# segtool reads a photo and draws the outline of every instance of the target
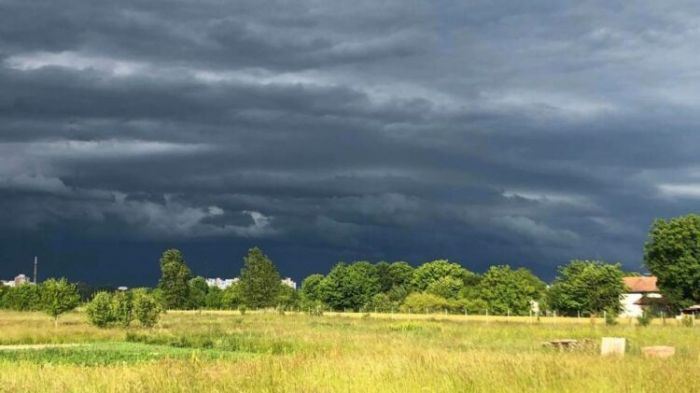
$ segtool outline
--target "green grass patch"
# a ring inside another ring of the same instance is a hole
[[[128,333],[126,338],[127,342],[166,346],[176,348],[211,349],[215,349],[220,351],[278,355],[291,353],[301,348],[301,344],[268,337],[264,337],[252,334],[240,334],[210,333],[181,335],[165,334],[156,334]]]
[[[0,351],[0,362],[28,362],[42,364],[67,364],[89,366],[95,366],[115,364],[129,364],[143,362],[151,362],[163,359],[193,359],[204,360],[233,359],[242,357],[246,355],[226,351],[193,349],[189,348],[178,348],[166,345],[157,345],[123,342],[103,342],[70,347],[56,347],[52,348],[7,350]]]

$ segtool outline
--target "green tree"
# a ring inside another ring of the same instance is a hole
[[[625,290],[623,279],[623,273],[619,264],[610,264],[598,261],[574,260],[567,265],[559,268],[557,277],[547,292],[548,303],[551,308],[562,313],[575,314],[579,311],[584,311],[596,315],[606,311],[613,313],[618,313],[621,307],[620,299]]]
[[[402,261],[397,261],[392,263],[389,267],[388,272],[390,285],[388,290],[391,290],[391,288],[399,286],[404,287],[408,287],[410,284],[413,277],[414,269],[411,265],[406,262]]]
[[[5,297],[8,292],[9,292],[10,288],[7,286],[0,282],[0,309],[2,309],[9,308],[6,303],[6,299]]]
[[[320,285],[324,278],[324,276],[320,274],[312,274],[304,279],[301,286],[301,297],[304,302],[315,302],[320,300]]]
[[[277,295],[280,287],[280,276],[275,266],[268,256],[264,254],[260,248],[255,247],[249,250],[247,255],[244,259],[244,266],[241,270],[241,276],[240,281],[243,303],[252,308],[261,308],[274,306],[277,299]]]
[[[209,288],[205,300],[205,305],[207,309],[221,309],[223,306],[223,291],[218,287],[214,286],[214,287]]]
[[[407,263],[402,261],[394,262],[390,264],[383,261],[375,264],[380,284],[380,292],[387,293],[395,287],[409,287],[413,274],[413,267]]]
[[[90,302],[85,307],[86,314],[90,323],[100,328],[104,328],[115,322],[115,317],[113,312],[112,299],[112,295],[104,290],[95,294]]]
[[[299,307],[300,302],[300,298],[299,293],[295,289],[284,284],[279,283],[280,287],[278,293],[276,302],[278,307],[283,310],[291,310]]]
[[[8,289],[4,296],[5,307],[18,311],[38,311],[42,309],[42,304],[40,292],[40,287],[36,285],[26,284],[21,285]]]
[[[394,304],[386,293],[378,293],[371,298],[369,302],[365,305],[364,309],[369,312],[380,312],[384,313],[393,311]]]
[[[450,276],[439,277],[437,280],[431,282],[426,289],[426,292],[448,299],[454,299],[458,297],[460,292],[464,287],[464,281],[454,277]]]
[[[495,314],[505,314],[509,312],[515,315],[527,315],[531,308],[531,301],[539,301],[543,295],[547,285],[525,268],[512,270],[510,266],[492,266],[482,277],[479,286],[479,298],[483,299],[488,305],[489,310]]]
[[[158,287],[161,291],[162,300],[165,307],[169,309],[184,309],[189,305],[190,297],[188,281],[192,278],[192,274],[186,263],[182,254],[179,250],[173,249],[169,249],[164,252],[160,260],[161,276]]]
[[[460,265],[456,263],[452,263],[446,260],[437,260],[431,262],[425,263],[414,270],[411,281],[411,285],[414,290],[421,292],[426,291],[431,284],[446,277],[450,277],[462,282],[465,285],[472,285],[477,275],[465,269]]]
[[[129,291],[117,291],[112,297],[112,311],[115,323],[122,327],[128,327],[133,320],[133,294]]]
[[[656,220],[652,226],[644,250],[644,261],[649,271],[657,277],[657,285],[672,308],[679,309],[700,303],[700,215],[691,214],[685,216],[664,220]]]
[[[381,287],[375,266],[365,261],[361,261],[350,264],[342,263],[338,263],[320,283],[319,292],[323,302],[330,307],[336,310],[352,309],[358,312],[375,294],[379,293]]]
[[[397,286],[393,286],[386,294],[392,302],[398,303],[402,303],[405,299],[410,293],[409,286],[405,285],[401,285]]]
[[[240,284],[236,283],[223,290],[222,295],[222,307],[226,309],[236,309],[240,307],[243,303],[243,298]]]
[[[205,307],[207,295],[209,291],[209,287],[206,282],[206,279],[200,276],[190,279],[188,283],[189,289],[189,308],[197,310]]]
[[[152,327],[156,325],[160,317],[162,310],[158,302],[152,295],[145,292],[139,292],[134,294],[133,311],[134,315],[143,327]]]
[[[76,286],[70,283],[66,279],[62,278],[58,280],[54,279],[47,280],[41,284],[40,292],[42,310],[54,318],[56,327],[58,323],[58,317],[62,314],[75,309],[79,304],[80,300],[80,296]]]

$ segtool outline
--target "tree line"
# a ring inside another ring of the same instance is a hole
[[[435,260],[415,267],[404,261],[374,263],[363,261],[337,263],[326,275],[312,274],[304,279],[299,291],[282,284],[278,271],[271,259],[258,247],[249,250],[240,273],[240,281],[223,290],[217,287],[209,287],[203,277],[193,275],[182,253],[175,249],[165,250],[160,259],[161,277],[155,289],[142,288],[121,292],[101,291],[93,295],[86,305],[86,312],[91,322],[98,326],[126,326],[136,318],[144,326],[153,326],[163,309],[236,309],[240,310],[275,307],[281,310],[300,310],[317,313],[327,310],[347,311],[476,313],[503,315],[526,315],[532,312],[556,312],[561,315],[600,314],[604,312],[614,315],[620,311],[620,298],[626,290],[622,279],[625,275],[620,264],[586,260],[574,260],[558,269],[556,277],[549,286],[529,270],[505,265],[491,266],[483,275],[470,271],[460,264],[447,260]],[[675,311],[700,302],[700,215],[689,215],[654,222],[644,249],[644,262],[649,271],[658,277],[658,285],[666,300],[669,311]],[[81,302],[78,287],[64,279],[50,279],[38,285],[21,285],[11,288],[0,286],[0,308],[19,310],[43,310],[56,319],[60,315],[77,307]]]
[[[239,283],[224,290],[208,288],[203,278],[193,276],[178,250],[167,250],[161,261],[162,276],[158,286],[166,308],[221,308],[225,309],[277,307],[281,309],[297,309],[315,312],[324,310],[351,311],[484,313],[500,315],[526,315],[533,311],[557,313],[561,315],[599,315],[603,313],[614,315],[621,311],[620,297],[626,292],[622,278],[633,273],[625,273],[620,264],[594,260],[574,260],[558,268],[555,279],[548,285],[529,270],[503,265],[491,266],[483,275],[470,271],[458,263],[447,260],[435,260],[415,267],[404,261],[374,263],[363,261],[337,263],[326,275],[314,274],[304,278],[299,292],[280,284],[278,271],[269,258],[257,247],[246,255]],[[658,285],[666,301],[664,311],[670,313],[700,302],[700,215],[690,215],[654,222],[644,247],[644,266],[658,278]]]
[[[303,280],[300,292],[281,284],[278,271],[271,259],[257,247],[248,251],[240,275],[240,281],[223,290],[217,287],[209,287],[203,277],[193,275],[182,253],[175,249],[165,251],[160,259],[161,277],[153,293],[164,309],[241,309],[276,308],[280,310],[299,310],[315,313],[331,310],[339,311],[480,313],[522,315],[530,313],[535,303],[540,310],[555,309],[561,313],[616,311],[619,306],[619,298],[624,290],[620,265],[593,261],[574,261],[561,269],[557,278],[548,290],[546,284],[526,268],[514,269],[507,265],[492,266],[482,275],[470,271],[457,263],[446,260],[435,260],[415,267],[404,261],[371,263],[367,261],[341,262],[335,265],[327,275],[313,274]],[[591,288],[606,288],[607,293],[591,291]]]

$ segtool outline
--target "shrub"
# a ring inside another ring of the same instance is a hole
[[[404,301],[401,307],[402,311],[421,313],[429,313],[443,310],[448,307],[448,301],[444,298],[433,294],[425,293],[411,293]]]
[[[320,301],[316,300],[318,301],[308,301],[304,306],[304,310],[306,310],[310,316],[322,316],[326,308],[324,304]]]
[[[136,318],[143,327],[152,327],[156,325],[160,317],[162,310],[159,304],[151,294],[139,293],[135,298],[133,304],[133,312]]]
[[[112,295],[107,292],[97,292],[92,299],[86,306],[86,312],[89,322],[97,327],[104,328],[114,323],[115,319],[112,306]]]
[[[369,302],[363,307],[363,311],[372,312],[383,312],[381,313],[391,312],[393,308],[393,304],[389,298],[386,294],[381,293],[373,296]]]
[[[685,315],[681,318],[681,322],[683,326],[688,327],[692,327],[694,324],[694,317],[691,315]]]
[[[133,303],[132,299],[133,295],[129,292],[119,291],[112,296],[112,313],[116,324],[122,327],[128,327],[133,320]]]
[[[617,313],[613,310],[606,310],[605,315],[605,321],[606,325],[617,325],[618,321],[617,320]]]
[[[643,311],[643,312],[637,319],[639,325],[644,327],[650,325],[653,319],[653,318],[652,314],[647,311]]]

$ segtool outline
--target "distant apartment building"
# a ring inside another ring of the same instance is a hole
[[[232,279],[210,278],[205,279],[208,286],[211,287],[215,287],[219,288],[223,290],[227,288],[240,282],[240,278],[236,277]],[[297,283],[289,277],[287,277],[281,280],[281,284],[288,286],[294,289],[297,289]]]
[[[223,290],[239,282],[241,280],[237,277],[232,279],[223,279],[216,277],[218,278],[208,278],[207,277],[206,282],[209,287],[216,287]]]
[[[287,277],[281,280],[281,282],[282,284],[290,287],[296,290],[297,288],[297,283],[290,278],[291,277]]]
[[[0,282],[3,286],[12,287],[16,287],[20,285],[27,284],[33,284],[31,280],[27,276],[23,274],[19,274],[12,280],[0,280]]]

